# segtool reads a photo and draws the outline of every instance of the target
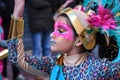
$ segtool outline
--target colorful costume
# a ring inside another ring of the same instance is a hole
[[[95,56],[89,55],[88,55],[84,62],[84,63],[81,64],[76,66],[67,66],[63,65],[62,68],[63,73],[65,80],[110,80],[108,79],[115,80],[119,80],[120,78],[120,63],[112,63],[105,60],[103,60],[93,57]],[[50,75],[53,68],[56,64],[57,58],[57,56],[49,58],[50,57],[38,58],[37,58],[33,56],[24,55],[23,51],[21,51],[22,49],[17,50],[19,49],[16,47],[20,46],[22,48],[23,45],[20,40],[20,45],[18,45],[18,40],[20,39],[14,39],[8,42],[9,52],[9,58],[11,62],[20,67],[26,71],[32,73],[36,73],[37,75],[41,75],[41,73],[37,73],[40,71],[37,72],[36,69],[38,69],[38,70],[46,72]],[[37,68],[34,70],[32,70],[29,65],[33,66],[33,68]],[[58,72],[55,69],[54,73]],[[55,80],[53,77],[51,80]]]

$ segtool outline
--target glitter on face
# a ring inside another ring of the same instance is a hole
[[[55,22],[54,26],[54,30],[51,35],[53,35],[59,37],[65,38],[71,40],[73,40],[74,37],[73,32],[70,26],[64,23],[59,22]]]

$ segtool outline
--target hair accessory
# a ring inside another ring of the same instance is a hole
[[[89,50],[94,48],[96,42],[95,37],[95,28],[90,27],[89,23],[86,21],[89,17],[87,13],[86,15],[85,11],[84,13],[82,7],[79,5],[74,8],[76,9],[73,9],[69,7],[63,10],[63,12],[62,10],[60,14],[66,14],[70,20],[77,34],[79,35],[80,39],[80,40],[85,48]]]
[[[86,9],[86,11],[92,10],[95,12],[91,14],[90,15],[90,19],[89,17],[88,21],[92,26],[97,28],[99,32],[105,35],[108,46],[108,47],[112,45],[110,43],[109,37],[114,37],[112,38],[116,41],[118,48],[118,53],[117,57],[111,62],[115,62],[120,61],[120,1],[118,0],[84,0],[83,3],[83,5]]]
[[[91,25],[99,28],[101,27],[103,30],[114,29],[116,28],[116,22],[114,18],[112,13],[111,13],[109,9],[105,9],[101,4],[98,8],[98,13],[97,14],[93,13],[90,15],[90,19],[88,21]]]

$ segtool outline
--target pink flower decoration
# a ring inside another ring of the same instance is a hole
[[[113,15],[110,11],[111,10],[106,9],[102,6],[99,6],[98,9],[98,14],[93,13],[90,15],[90,19],[88,19],[88,22],[93,26],[97,27],[101,27],[105,30],[111,29],[115,29],[116,27],[116,22]]]

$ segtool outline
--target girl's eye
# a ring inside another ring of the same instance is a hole
[[[60,29],[58,30],[61,34],[62,33],[66,32],[66,30],[62,28],[58,28]]]

